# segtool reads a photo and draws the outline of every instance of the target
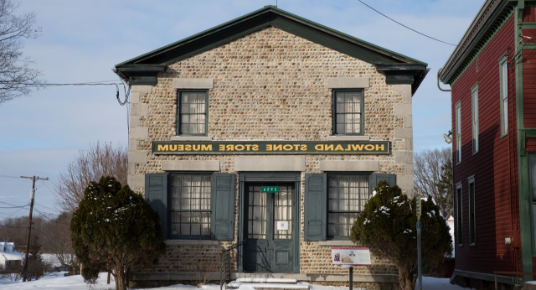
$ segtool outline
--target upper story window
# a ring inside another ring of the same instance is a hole
[[[500,114],[501,118],[501,136],[508,135],[508,67],[507,56],[502,57],[499,62],[500,72],[500,87],[501,105],[500,103],[501,110]]]
[[[178,91],[177,126],[177,135],[198,135],[203,136],[207,135],[208,96],[208,92],[206,90],[198,91]]]
[[[456,164],[457,164],[461,163],[462,159],[462,145],[461,124],[461,104],[462,103],[458,102],[455,107],[455,125],[456,131],[455,129],[456,146],[455,151],[456,149]]]
[[[473,154],[477,153],[479,150],[479,113],[478,92],[478,85],[475,85],[472,90],[472,125]]]
[[[363,89],[354,89],[352,90],[333,90],[333,114],[334,118],[333,123],[333,135],[363,135],[364,129],[363,123],[364,119],[364,110]]]

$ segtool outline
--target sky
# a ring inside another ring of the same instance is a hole
[[[244,15],[268,5],[276,5],[276,0],[152,0],[101,0],[83,1],[61,0],[25,0],[20,2],[18,14],[36,12],[36,24],[42,29],[39,38],[25,40],[24,55],[34,60],[33,67],[42,71],[42,78],[49,83],[73,83],[103,81],[119,81],[119,77],[111,71],[114,65]],[[32,92],[26,96],[0,104],[0,219],[28,215],[32,181],[19,176],[37,176],[50,179],[36,183],[34,216],[50,218],[59,213],[55,188],[59,176],[79,154],[97,142],[110,142],[114,145],[128,146],[127,109],[116,101],[116,86],[52,86]],[[369,9],[357,0],[277,0],[278,8],[369,42],[427,63],[430,71],[413,98],[414,152],[447,147],[442,135],[451,129],[450,94],[437,89],[437,71],[446,61],[455,47],[425,37],[403,27]],[[457,45],[485,0],[362,0],[367,4],[405,25],[442,41]],[[23,207],[7,208],[12,205]]]

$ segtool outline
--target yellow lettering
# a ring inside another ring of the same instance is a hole
[[[354,145],[350,145],[352,146],[352,150],[357,151],[361,151],[363,150],[363,146],[365,145],[360,144],[356,144]]]
[[[342,146],[340,144],[336,146],[335,151],[343,151],[344,150]]]
[[[273,150],[276,151],[281,151],[283,149],[283,145],[281,144],[277,144],[273,146]]]
[[[328,144],[330,145],[325,145],[324,149],[326,150],[324,151],[329,151],[327,150],[333,151],[334,147],[334,145],[332,144]]]
[[[272,144],[267,144],[266,147],[266,151],[273,151],[272,146]]]
[[[298,151],[300,147],[300,146],[301,145],[297,144],[292,145],[294,146],[294,150]]]
[[[234,151],[234,145],[231,144],[226,146],[227,149],[225,150],[230,151]]]
[[[157,149],[157,151],[168,151],[169,149],[168,150],[168,145],[164,145],[158,144]]]
[[[291,151],[293,148],[293,146],[289,144],[285,144],[284,146],[283,144],[283,150],[287,151]]]
[[[180,144],[182,145],[178,145],[177,147],[177,151],[184,151],[184,145]]]
[[[205,151],[212,151],[212,145],[210,144],[207,145],[203,144],[202,147],[202,149],[200,150]]]
[[[252,148],[253,151],[258,151],[259,150],[259,146],[257,145],[253,145]]]
[[[318,151],[323,151],[324,149],[324,144],[318,144],[316,145],[315,146],[315,150]]]
[[[219,147],[219,151],[225,151],[225,145],[224,144],[220,144]]]
[[[191,151],[192,149],[192,145],[189,144],[184,146],[185,147],[184,150],[187,151]]]
[[[306,144],[302,144],[300,150],[303,151],[307,151],[307,145]]]
[[[244,145],[240,144],[235,145],[234,147],[236,151],[243,151],[245,149]]]
[[[369,151],[373,151],[374,149],[374,145],[370,144],[366,144],[368,145],[365,145],[365,150]]]
[[[384,144],[376,144],[376,150],[378,151],[382,151],[386,150],[384,148]]]
[[[253,145],[250,144],[246,144],[245,147],[246,147],[246,151],[250,151],[251,150],[251,146]]]
[[[201,147],[198,143],[197,145],[192,145],[193,147],[193,151],[199,151]]]
[[[176,151],[177,150],[177,146],[175,143],[174,145],[170,145],[170,151]]]

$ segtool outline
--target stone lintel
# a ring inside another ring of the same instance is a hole
[[[339,135],[335,135],[333,136],[328,136],[327,139],[329,141],[369,141],[371,137],[367,136],[351,136]]]
[[[212,137],[206,136],[186,136],[183,135],[179,136],[172,136],[171,139],[173,141],[212,141]]]
[[[344,78],[327,78],[327,84],[328,88],[332,89],[347,88],[367,88],[370,86],[369,82],[369,78],[348,78],[342,77]]]
[[[235,171],[305,171],[305,156],[258,156],[253,157],[234,157],[235,167]]]
[[[216,172],[220,171],[220,162],[217,160],[173,160],[169,161],[162,161],[162,170],[165,171],[212,171]]]
[[[213,79],[196,79],[190,78],[192,79],[173,79],[172,82],[172,88],[177,89],[212,89],[214,83]]]
[[[374,172],[379,170],[380,166],[379,165],[379,161],[350,161],[320,160],[320,170],[323,171],[370,171]]]
[[[153,88],[153,86],[147,85],[133,85],[130,90],[131,94],[134,93],[151,93]]]

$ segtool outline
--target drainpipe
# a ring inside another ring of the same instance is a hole
[[[451,92],[451,90],[442,89],[440,86],[440,83],[439,76],[442,70],[442,69],[441,67],[438,71],[437,76],[437,86],[440,91],[447,92]]]

